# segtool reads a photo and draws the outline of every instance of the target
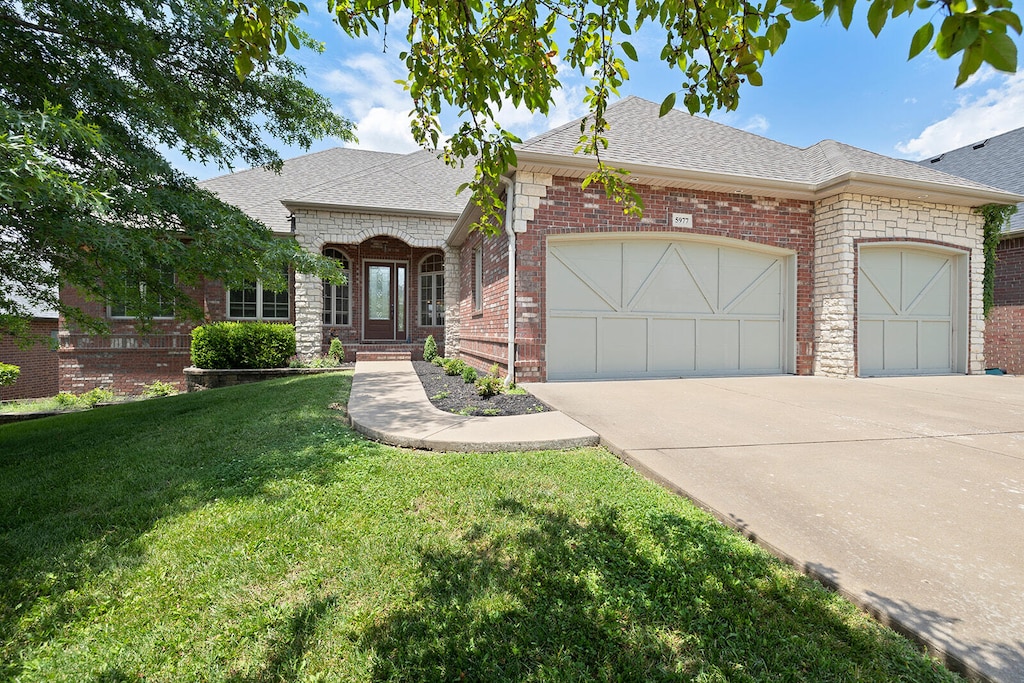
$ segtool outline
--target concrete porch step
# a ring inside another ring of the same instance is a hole
[[[411,360],[411,352],[407,351],[357,351],[356,356],[356,361],[392,361]]]

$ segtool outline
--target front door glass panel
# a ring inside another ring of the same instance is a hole
[[[406,290],[406,267],[403,265],[397,265],[396,270],[396,302],[397,316],[396,325],[399,338],[404,337],[406,312],[405,310]]]
[[[391,267],[386,265],[370,265],[369,270],[369,316],[371,320],[389,320],[391,316]]]

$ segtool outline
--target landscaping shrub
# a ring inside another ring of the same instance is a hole
[[[503,388],[503,382],[500,377],[496,377],[492,375],[486,375],[477,379],[475,383],[478,394],[483,397],[488,398],[502,393]]]
[[[56,406],[60,409],[66,409],[76,407],[79,405],[79,399],[74,394],[67,392],[59,392],[54,398]]]
[[[218,322],[200,326],[194,329],[192,334],[191,355],[192,364],[196,367],[206,369],[258,369],[286,367],[290,358],[296,354],[295,326],[289,324],[244,322]]]
[[[473,367],[467,366],[463,370],[461,375],[465,383],[474,383],[477,379],[477,372]]]
[[[20,375],[20,370],[19,366],[4,363],[0,363],[0,386],[7,386],[12,385],[16,382]]]
[[[433,335],[429,335],[425,340],[423,352],[423,359],[426,361],[431,362],[438,357],[438,350],[436,342]]]
[[[467,366],[461,359],[445,359],[443,366],[446,375],[455,376],[461,375],[463,371]]]
[[[152,398],[176,395],[179,392],[173,384],[157,380],[152,383],[144,387],[143,396],[147,398]]]
[[[332,338],[329,347],[327,356],[336,360],[338,364],[344,362],[345,358],[345,351],[342,342],[337,338]]]
[[[503,380],[500,375],[500,366],[496,363],[490,367],[489,374],[482,377],[476,380],[475,384],[479,395],[485,398],[497,395],[503,392],[504,388]]]
[[[439,367],[443,368],[445,363],[445,359],[441,356],[437,356],[431,360],[432,364]]]
[[[105,403],[110,402],[116,397],[112,390],[97,387],[89,391],[84,393],[77,397],[77,403],[84,407],[92,407],[99,403]]]

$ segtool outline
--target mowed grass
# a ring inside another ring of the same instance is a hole
[[[955,678],[904,640],[722,526],[690,504],[644,480],[603,450],[501,454],[436,454],[389,448],[365,440],[348,429],[328,405],[346,400],[352,377],[338,374],[298,378],[130,404],[0,427],[0,678],[21,681],[537,681],[644,680],[747,681],[941,681]]]

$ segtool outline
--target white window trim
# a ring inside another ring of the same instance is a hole
[[[292,298],[289,285],[288,296],[288,310],[286,316],[282,317],[266,317],[262,315],[264,289],[262,281],[257,280],[255,284],[256,296],[256,317],[242,316],[231,316],[231,292],[240,290],[227,290],[226,303],[226,319],[234,321],[285,322],[291,320],[292,306]],[[273,293],[280,293],[272,290],[269,290]]]
[[[346,264],[345,268],[347,275],[346,282],[343,286],[348,288],[346,316],[349,322],[345,323],[327,323],[323,322],[323,315],[324,311],[323,302],[321,302],[321,313],[320,318],[323,326],[332,327],[345,327],[349,328],[353,326],[353,304],[352,295],[353,289],[352,264],[352,260],[347,253],[336,247],[325,247],[321,252],[325,257],[327,251],[334,251],[342,255]],[[322,280],[322,284],[331,284]],[[332,306],[332,318],[335,313]],[[337,288],[340,285],[330,285]]]
[[[442,308],[440,314],[436,311],[431,312],[431,323],[423,325],[423,317],[425,313],[423,309],[424,297],[424,278],[430,278],[431,282],[431,287],[432,299],[437,299],[436,287],[438,275],[440,278],[442,288],[446,287],[444,265],[444,256],[439,254],[430,254],[421,259],[418,265],[419,283],[419,301],[418,322],[420,327],[443,327],[445,312],[443,306],[444,302],[442,298]],[[440,257],[442,264],[441,270],[428,272],[424,273],[422,269],[427,260],[434,257]]]
[[[473,251],[473,265],[474,269],[473,292],[473,310],[478,312],[483,310],[483,255],[481,246],[476,246]]]

